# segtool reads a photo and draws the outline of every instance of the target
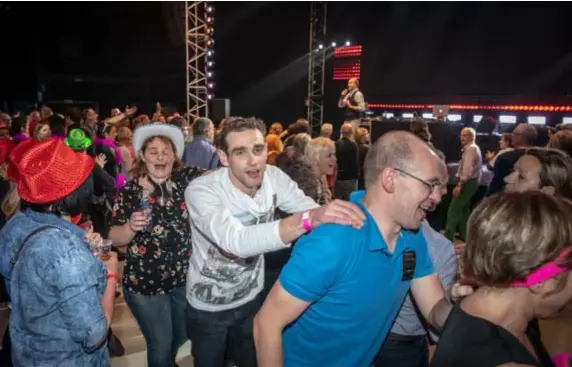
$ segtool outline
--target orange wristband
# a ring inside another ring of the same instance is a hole
[[[106,279],[114,279],[118,284],[120,281],[120,279],[118,275],[114,273],[109,273],[106,275]]]

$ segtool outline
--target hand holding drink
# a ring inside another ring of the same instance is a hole
[[[100,239],[100,241],[95,243],[90,243],[90,250],[94,256],[98,257],[101,261],[105,261],[109,259],[111,255],[112,241],[108,239]]]
[[[129,226],[131,230],[135,232],[146,231],[152,231],[152,225],[151,221],[152,217],[152,209],[150,205],[146,202],[142,202],[138,210],[133,212],[129,220]]]

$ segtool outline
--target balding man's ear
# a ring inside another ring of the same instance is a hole
[[[381,172],[379,176],[379,181],[381,185],[385,192],[392,193],[395,191],[395,180],[397,176],[398,172],[397,173],[394,169],[388,168],[384,168]]]

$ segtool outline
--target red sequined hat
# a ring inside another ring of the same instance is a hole
[[[66,146],[64,142],[58,139],[49,139],[39,142],[34,139],[29,139],[15,147],[10,156],[9,177],[17,183],[19,196],[28,203],[45,204],[56,202],[70,194],[83,184],[91,173],[95,162],[91,157],[83,153],[78,153]]]

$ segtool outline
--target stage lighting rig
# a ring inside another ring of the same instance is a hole
[[[185,2],[186,10],[186,36],[187,42],[186,55],[187,77],[187,110],[189,118],[208,116],[208,100],[214,98],[214,89],[215,83],[212,78],[214,73],[214,59],[215,53],[214,48],[215,42],[214,38],[215,30],[215,6],[213,1],[195,1],[193,2]]]
[[[308,96],[306,101],[307,109],[307,118],[313,131],[319,131],[323,120],[324,82],[325,74],[325,64],[328,47],[324,47],[326,39],[326,34],[327,2],[323,1],[312,1],[310,4],[310,29],[309,52],[308,89]]]

